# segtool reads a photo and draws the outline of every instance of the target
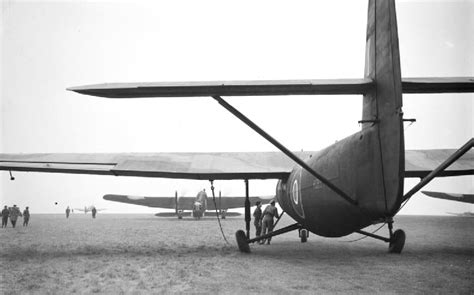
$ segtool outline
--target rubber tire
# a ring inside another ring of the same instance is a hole
[[[302,229],[300,233],[301,241],[301,243],[303,243],[307,242],[307,236],[308,238],[307,231],[306,229]]]
[[[390,242],[389,245],[389,253],[393,253],[400,254],[402,251],[403,250],[406,238],[406,235],[404,231],[399,229],[394,232]]]
[[[249,244],[247,241],[247,238],[245,232],[242,230],[238,230],[235,235],[236,237],[237,242],[239,250],[244,253],[250,253],[250,249]]]

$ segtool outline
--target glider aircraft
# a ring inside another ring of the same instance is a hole
[[[246,197],[233,197],[229,196],[223,197],[220,191],[219,193],[219,197],[210,199],[204,189],[194,197],[178,196],[178,192],[176,190],[174,197],[154,197],[106,194],[103,199],[111,201],[145,206],[159,208],[175,209],[175,212],[163,212],[155,214],[155,216],[164,217],[177,216],[179,220],[185,215],[185,211],[191,211],[190,215],[196,219],[200,219],[206,215],[217,214],[223,219],[227,216],[237,216],[241,213],[231,212],[227,212],[228,209],[244,207],[243,206]],[[263,198],[257,197],[250,197],[250,201],[253,205],[258,201],[262,202],[262,204],[268,203],[274,198],[272,197]]]
[[[448,200],[467,203],[474,204],[474,194],[464,194],[446,193],[440,192],[422,191],[422,193],[430,197],[435,198]],[[474,212],[467,212],[457,213],[447,212],[448,214],[463,217],[474,217]]]
[[[240,230],[235,234],[240,252],[250,252],[250,244],[266,238],[294,230],[303,230],[327,237],[341,237],[355,232],[389,243],[389,252],[401,253],[405,242],[404,230],[393,230],[393,218],[409,198],[437,176],[474,175],[474,153],[470,150],[474,144],[474,138],[467,138],[467,143],[457,150],[429,150],[405,151],[403,123],[412,119],[404,118],[402,108],[402,93],[451,93],[474,92],[474,77],[401,78],[399,44],[394,0],[369,0],[366,42],[365,76],[360,79],[204,82],[122,83],[103,84],[74,87],[67,89],[81,94],[118,99],[150,97],[211,97],[226,109],[278,148],[282,153],[273,152],[237,153],[168,153],[146,154],[0,154],[0,169],[10,171],[24,171],[193,179],[218,180],[239,179],[244,180],[246,193],[245,208],[246,231]],[[293,153],[223,99],[224,96],[303,95],[315,95],[319,94],[350,94],[363,96],[363,112],[360,122],[361,130],[318,152]],[[250,214],[249,181],[253,179],[278,179],[276,197],[282,210],[294,219],[295,223],[266,235],[250,239]],[[386,223],[388,227],[388,237],[366,232],[363,228],[376,223]],[[422,178],[420,182],[404,194],[404,177]]]
[[[84,206],[84,208],[74,208],[74,210],[78,210],[79,211],[84,212],[84,214],[88,214],[87,213],[92,211],[95,206],[93,205],[89,206]],[[106,209],[97,209],[96,207],[96,210],[97,212],[105,210]]]

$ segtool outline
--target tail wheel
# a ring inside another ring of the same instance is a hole
[[[303,243],[307,242],[308,235],[309,235],[307,230],[305,229],[301,229],[299,230],[299,234],[301,241],[301,243]]]
[[[406,237],[406,235],[404,231],[399,229],[394,232],[390,240],[389,245],[389,253],[396,253],[398,254],[402,252],[405,243]]]
[[[245,232],[242,230],[238,230],[235,235],[236,237],[237,243],[240,251],[244,253],[250,253],[250,249]]]

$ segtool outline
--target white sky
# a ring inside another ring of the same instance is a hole
[[[268,151],[274,148],[209,98],[175,98],[112,100],[81,95],[64,90],[71,86],[109,82],[134,82],[273,79],[357,78],[363,77],[367,7],[366,1],[172,1],[61,1],[1,1],[1,90],[0,151],[5,153],[68,152]],[[429,76],[474,76],[474,1],[397,1],[402,73],[404,77]],[[157,196],[173,195],[175,191],[192,196],[204,187],[210,190],[208,181],[197,181],[32,173],[14,173],[16,181],[9,181],[8,172],[2,172],[0,180],[0,204],[29,206],[32,213],[63,213],[65,206],[79,207],[94,204],[111,212],[157,212],[152,208],[102,201],[102,194],[111,193]],[[299,96],[295,97],[250,97],[228,98],[230,102],[290,149],[318,150],[357,131],[361,113],[361,96]],[[406,129],[406,149],[458,148],[473,136],[473,94],[438,95],[404,95],[405,118],[416,118],[417,122]],[[408,214],[436,214],[470,211],[471,205],[433,199],[417,194],[401,212]],[[437,179],[424,189],[463,193],[474,193],[473,177]],[[244,195],[243,181],[219,181],[214,185],[225,194]],[[251,195],[274,194],[275,181],[250,181]],[[412,180],[405,183],[408,190],[417,181]]]

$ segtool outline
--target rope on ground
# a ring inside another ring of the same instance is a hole
[[[213,180],[210,180],[211,185],[211,189],[213,198],[214,208],[215,206],[216,215],[220,229],[222,235],[226,243],[230,245],[230,244],[227,239],[223,231],[223,230],[220,219],[215,198],[214,188],[213,184]]]
[[[361,236],[363,237],[357,239],[346,241],[341,241],[344,242],[350,243],[359,241],[364,239],[368,237],[369,236]],[[388,223],[386,222],[384,223],[378,228],[371,233],[374,234],[377,232]]]

